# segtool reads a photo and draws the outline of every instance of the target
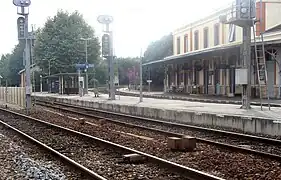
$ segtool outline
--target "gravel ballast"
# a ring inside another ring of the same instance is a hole
[[[224,178],[229,179],[281,179],[280,166],[280,162],[258,156],[233,152],[211,145],[201,143],[197,143],[196,151],[188,153],[178,152],[171,152],[167,147],[167,137],[148,131],[132,128],[120,126],[115,124],[109,123],[104,120],[89,119],[85,117],[85,119],[93,124],[87,124],[81,125],[80,122],[68,117],[69,116],[78,118],[82,116],[59,112],[65,115],[64,117],[50,112],[37,109],[37,113],[34,113],[33,116],[49,122],[61,125],[79,131],[124,145],[147,153],[152,154],[189,167],[204,171],[211,174]],[[150,140],[144,139],[128,135],[128,133],[140,136],[145,136],[154,139]]]
[[[49,179],[56,180],[77,179],[78,180],[83,179],[87,179],[83,175],[71,168],[67,166],[60,161],[55,159],[54,157],[43,150],[40,149],[35,145],[27,141],[17,134],[11,130],[0,124],[0,179],[6,180],[23,179],[28,179],[45,180]]]

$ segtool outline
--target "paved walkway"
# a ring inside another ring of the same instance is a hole
[[[160,99],[164,99],[183,100],[200,102],[215,103],[234,104],[241,104],[241,97],[228,97],[211,95],[193,94],[190,95],[186,94],[165,93],[162,92],[143,92],[143,96],[146,97],[156,98]],[[139,96],[140,91],[132,90],[130,91],[126,88],[122,88],[124,89],[120,89],[121,95],[130,96]],[[281,100],[279,99],[273,99],[269,101],[272,106],[277,107],[281,107]],[[260,105],[260,99],[252,99],[252,104],[255,105]],[[268,103],[267,99],[263,99],[262,103],[266,104]]]
[[[275,107],[271,107],[271,111],[266,107],[261,111],[259,106],[252,106],[252,109],[248,110],[240,109],[240,105],[228,104],[207,103],[199,102],[195,102],[176,100],[159,99],[149,98],[143,98],[143,102],[139,103],[139,97],[122,96],[116,96],[116,100],[108,100],[108,95],[102,94],[97,98],[93,97],[93,94],[91,93],[88,95],[83,97],[75,96],[62,95],[42,93],[36,93],[33,95],[40,96],[48,96],[60,98],[81,99],[86,101],[106,103],[125,105],[130,105],[135,106],[156,108],[163,109],[171,110],[180,111],[194,112],[199,114],[201,113],[214,114],[219,116],[228,115],[239,116],[247,118],[256,117],[276,120],[281,121],[281,108]]]

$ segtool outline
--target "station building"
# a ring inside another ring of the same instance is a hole
[[[186,25],[177,29],[173,33],[173,55],[160,60],[147,63],[143,65],[150,67],[164,65],[165,69],[164,91],[170,91],[175,88],[177,92],[188,93],[193,93],[213,95],[219,95],[230,96],[241,95],[242,86],[235,84],[235,70],[241,67],[242,51],[242,28],[231,24],[224,24],[220,22],[220,16],[228,12],[232,8],[230,7],[215,12],[207,17]],[[281,40],[281,19],[279,18],[281,13],[281,0],[263,0],[261,4],[259,0],[256,4],[256,16],[258,20],[261,16],[262,21],[257,23],[253,29],[252,36],[252,42],[255,34],[257,41],[261,38],[259,32],[263,32],[264,36],[265,55],[268,78],[267,87],[268,85],[268,93],[271,98],[279,98],[281,94]],[[251,82],[251,97],[259,96],[259,89],[257,71],[255,65],[255,53],[254,44],[252,43]],[[267,97],[266,88],[262,88],[263,97]]]

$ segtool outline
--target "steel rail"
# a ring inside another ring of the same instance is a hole
[[[109,141],[92,136],[84,133],[80,132],[64,127],[54,124],[35,118],[19,113],[6,109],[0,108],[0,111],[2,111],[16,116],[30,120],[44,124],[49,126],[53,128],[58,128],[58,129],[66,131],[66,132],[81,136],[82,137],[88,138],[97,142],[102,143],[108,146],[132,153],[135,153],[141,155],[145,157],[152,162],[154,162],[158,164],[160,164],[175,171],[186,175],[187,178],[191,180],[202,180],[200,179],[209,180],[222,180],[224,179],[209,174],[195,169],[172,162],[166,160],[146,153],[126,147]]]
[[[45,150],[46,150],[54,154],[60,158],[64,161],[70,164],[92,178],[99,180],[105,180],[107,179],[103,177],[92,171],[80,164],[73,160],[62,154],[50,147],[34,138],[19,130],[0,120],[0,124],[1,124],[10,129],[14,131],[25,138],[32,142],[36,144]]]
[[[110,122],[124,126],[126,126],[134,128],[138,128],[155,132],[170,136],[181,137],[185,134],[176,133],[148,127],[134,124],[120,121],[110,118],[106,118],[101,116],[90,114],[88,114],[84,112],[76,111],[60,107],[53,106],[39,103],[41,104],[40,105],[61,110],[67,112],[69,112],[93,118],[103,119]],[[233,151],[242,152],[257,155],[268,158],[281,160],[281,156],[273,154],[255,150],[250,149],[237,146],[224,143],[222,143],[214,141],[201,138],[195,137],[198,142],[200,142],[214,145],[229,149]],[[68,105],[63,104],[59,104],[67,107]],[[78,108],[82,109],[84,108],[80,107]],[[72,106],[71,106],[73,108],[77,108]],[[273,139],[275,141],[271,142],[273,143],[276,141]],[[257,137],[258,139],[261,137]],[[165,124],[165,121],[164,123],[161,124]]]

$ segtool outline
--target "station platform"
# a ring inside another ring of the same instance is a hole
[[[51,100],[76,105],[111,111],[121,113],[128,114],[150,118],[159,119],[176,122],[196,124],[205,125],[216,126],[227,128],[232,128],[252,133],[258,133],[276,136],[277,135],[281,135],[281,108],[273,107],[269,111],[268,107],[263,107],[263,111],[260,110],[260,106],[252,106],[252,109],[248,110],[240,109],[241,105],[208,103],[176,100],[161,99],[147,98],[143,98],[143,102],[140,103],[138,97],[122,96],[116,96],[116,100],[108,100],[108,95],[102,94],[97,98],[91,93],[83,97],[68,95],[63,95],[43,93],[34,93],[33,96],[40,100]]]

